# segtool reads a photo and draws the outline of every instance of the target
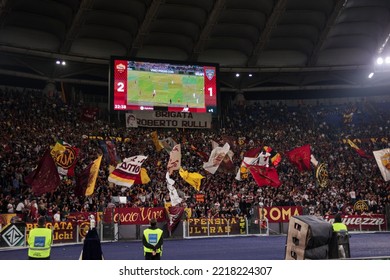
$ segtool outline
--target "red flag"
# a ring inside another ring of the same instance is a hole
[[[193,145],[191,145],[191,149],[196,152],[196,153],[204,162],[208,161],[209,156],[204,152],[200,150]]]
[[[116,165],[118,164],[119,160],[116,152],[116,148],[115,144],[111,141],[106,141],[107,151],[110,162],[110,164],[115,166]]]
[[[184,212],[184,207],[172,206],[170,206],[167,210],[168,222],[167,224],[169,232],[173,232],[176,228],[182,217]]]
[[[247,165],[248,168],[254,179],[258,185],[259,186],[267,186],[278,187],[282,184],[281,183],[279,179],[278,174],[275,168],[273,167],[268,167],[256,165]]]
[[[248,157],[255,158],[258,156],[262,149],[262,147],[256,147],[258,148],[253,148],[245,152],[244,157]]]
[[[85,122],[89,122],[91,123],[95,121],[96,121],[99,112],[99,108],[94,108],[90,107],[92,108],[83,108],[81,114],[81,120]]]
[[[44,154],[39,163],[37,168],[33,171],[25,178],[25,182],[32,187],[32,191],[35,195],[39,196],[43,194],[55,191],[60,184],[60,179],[57,167],[50,153],[50,149],[47,149]]]
[[[287,152],[286,153],[287,158],[289,159],[291,163],[295,165],[298,169],[300,171],[310,170],[311,169],[310,162],[311,156],[310,145],[308,144],[303,146],[299,147]]]

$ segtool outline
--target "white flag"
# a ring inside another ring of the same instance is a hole
[[[168,171],[166,174],[167,187],[169,191],[169,195],[171,200],[171,205],[174,206],[175,206],[181,203],[182,199],[183,198],[180,198],[175,187],[173,186],[175,183],[175,181],[174,180],[170,178],[169,173]]]
[[[316,167],[317,167],[319,162],[318,162],[314,156],[314,155],[311,154],[311,160],[310,160],[312,164]]]
[[[386,148],[386,149],[379,150],[377,151],[373,151],[374,156],[383,178],[385,181],[389,181],[390,179],[390,148]]]
[[[178,145],[175,145],[170,153],[170,156],[169,161],[167,165],[167,169],[170,175],[175,170],[179,170],[179,169],[181,165],[181,148],[180,144],[176,144]]]
[[[203,166],[204,169],[212,174],[214,174],[227,153],[228,153],[230,149],[230,145],[228,143],[224,143],[226,144],[222,147],[215,147],[212,151],[209,158],[209,161],[204,163]]]
[[[263,151],[261,152],[260,152],[258,156],[253,162],[251,165],[256,165],[269,167],[269,162],[271,154],[269,152]]]

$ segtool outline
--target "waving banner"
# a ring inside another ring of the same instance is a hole
[[[230,149],[230,145],[228,143],[224,143],[226,144],[222,147],[217,147],[213,149],[210,155],[208,162],[203,163],[203,167],[204,169],[212,174],[214,174]]]
[[[170,175],[171,175],[174,170],[179,170],[179,169],[181,165],[181,148],[180,144],[176,144],[170,153],[170,158],[167,165],[167,169]]]
[[[115,170],[109,175],[108,180],[110,182],[120,186],[131,187],[135,182],[135,181],[143,183],[142,176],[140,181],[141,172],[141,168],[143,163],[147,158],[147,156],[139,155],[128,158],[125,158],[122,162],[117,165]]]
[[[380,170],[382,176],[385,181],[389,181],[390,179],[390,148],[386,148],[388,149],[377,150],[379,151],[373,151],[374,156],[377,164]]]
[[[167,187],[169,191],[169,195],[171,200],[171,205],[174,206],[178,205],[179,204],[182,202],[182,198],[180,198],[175,187],[173,186],[175,183],[175,181],[169,177],[169,171],[168,173],[167,171],[166,176]]]

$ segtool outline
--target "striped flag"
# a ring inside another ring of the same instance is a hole
[[[367,155],[365,151],[359,148],[354,142],[349,139],[347,139],[347,143],[362,157],[366,158],[370,158],[373,156]]]
[[[82,195],[89,196],[93,194],[95,189],[96,182],[98,175],[102,159],[102,155],[99,155],[98,158],[91,163],[77,176],[76,177],[76,183],[75,194],[78,195]]]
[[[146,170],[142,171],[142,165],[148,156],[138,155],[137,156],[133,156],[129,158],[125,158],[122,162],[118,164],[113,172],[108,176],[108,181],[117,185],[128,187],[131,187],[135,183],[146,183],[150,181],[150,179],[147,175]]]

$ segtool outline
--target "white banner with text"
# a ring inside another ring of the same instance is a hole
[[[178,128],[187,128],[200,129],[211,128],[212,117],[211,113],[203,113],[181,112],[155,111],[136,111],[132,113],[126,113],[126,127],[155,127]]]

